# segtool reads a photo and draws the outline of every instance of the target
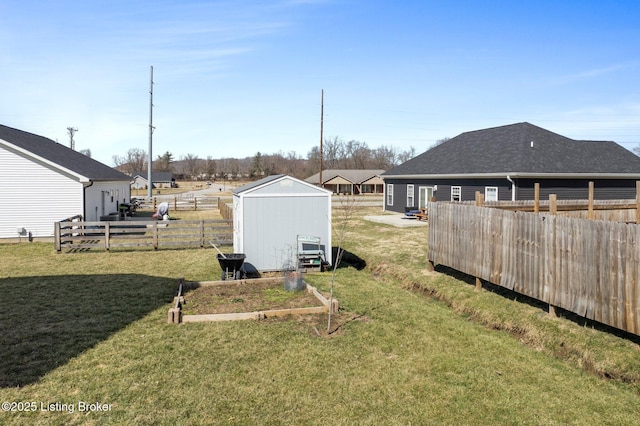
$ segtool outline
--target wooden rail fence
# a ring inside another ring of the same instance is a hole
[[[154,211],[156,210],[159,203],[165,201],[169,203],[170,210],[176,211],[183,210],[205,210],[218,209],[218,206],[221,204],[220,197],[214,197],[204,196],[196,197],[191,194],[178,194],[171,198],[167,198],[159,199],[153,196],[151,205]],[[146,199],[142,197],[137,197],[141,200],[145,201]]]
[[[582,316],[640,336],[640,225],[633,223],[601,221],[559,216],[555,214],[558,208],[552,195],[548,212],[535,213],[477,206],[461,203],[429,203],[429,239],[428,257],[430,262],[447,266],[476,277],[477,286],[481,279],[548,303],[552,315],[558,307]]]
[[[154,220],[148,221],[132,220],[130,221],[110,221],[94,222],[70,221],[54,222],[54,239],[55,249],[59,252],[64,249],[106,249],[128,247],[147,247],[155,249],[162,247],[208,247],[211,241],[219,245],[232,245],[232,221],[224,220],[180,220],[160,221]]]

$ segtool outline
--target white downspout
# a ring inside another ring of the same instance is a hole
[[[506,178],[511,184],[512,186],[511,190],[512,194],[512,201],[516,201],[516,187],[515,183],[510,176],[511,175],[507,175]]]

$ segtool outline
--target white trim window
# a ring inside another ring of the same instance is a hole
[[[415,200],[414,191],[414,185],[412,184],[407,184],[407,202],[406,206],[409,207],[414,207],[414,198]]]
[[[461,186],[452,186],[451,189],[451,200],[452,202],[461,201]]]
[[[387,191],[386,195],[387,205],[393,206],[393,184],[387,184]]]
[[[485,187],[485,201],[498,201],[498,187]]]

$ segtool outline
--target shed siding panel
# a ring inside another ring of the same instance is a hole
[[[13,238],[18,237],[17,229],[24,228],[32,233],[33,237],[47,237],[53,235],[54,222],[78,214],[83,214],[82,195],[83,188],[82,184],[72,179],[46,167],[0,147],[0,181],[4,184],[0,185],[0,197],[2,204],[0,211],[0,238]]]
[[[297,235],[310,235],[320,237],[325,246],[325,252],[330,257],[331,243],[329,232],[330,215],[328,208],[327,196],[258,197],[244,197],[242,209],[243,215],[242,246],[248,262],[260,271],[281,270],[283,266],[295,259],[297,248]]]

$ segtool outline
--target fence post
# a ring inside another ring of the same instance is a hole
[[[549,194],[549,213],[552,215],[557,215],[557,194]],[[549,315],[554,318],[557,317],[556,308],[552,303],[548,304],[549,311]],[[557,282],[553,282],[553,295],[557,290]],[[556,245],[555,241],[553,241],[549,244]]]
[[[110,222],[108,221],[105,222],[105,228],[104,232],[105,236],[105,250],[109,251],[110,247]]]
[[[640,224],[640,181],[636,181],[636,224]]]
[[[204,244],[205,238],[205,233],[204,220],[201,220],[200,223],[200,244],[201,248],[204,248],[205,242]]]
[[[60,222],[54,222],[54,232],[55,248],[57,252],[61,252],[61,243],[60,238],[61,240],[60,231]]]
[[[587,217],[590,221],[594,219],[594,183],[593,181],[589,181],[588,186],[588,212]]]
[[[540,209],[540,184],[541,183],[537,182],[534,185],[534,213],[539,213]]]
[[[174,196],[174,211],[177,211],[177,196]]]
[[[158,224],[159,223],[155,222],[153,224],[153,246],[154,250],[157,250],[158,248]]]
[[[194,210],[197,211],[197,197],[194,197]]]
[[[475,194],[475,205],[478,207],[482,207],[484,204],[484,194],[480,193],[480,191],[476,191]],[[480,278],[479,277],[475,277],[475,291],[478,292],[482,290],[482,283]]]

